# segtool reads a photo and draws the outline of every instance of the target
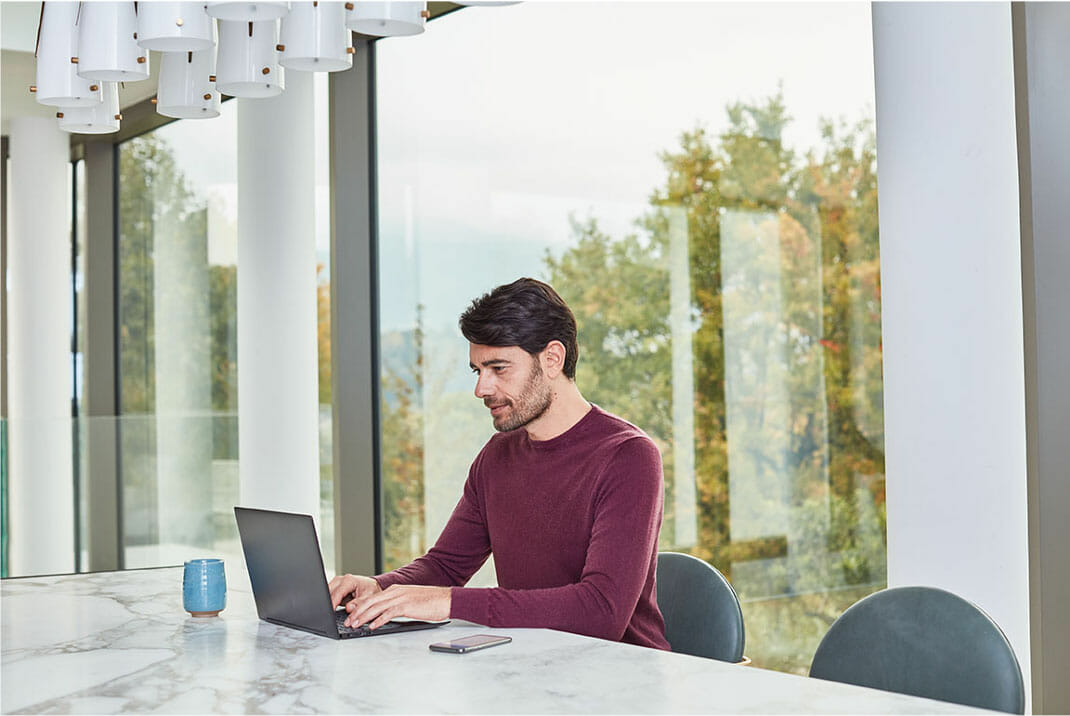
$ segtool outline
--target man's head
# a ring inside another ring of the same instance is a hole
[[[496,430],[507,431],[523,427],[543,416],[550,407],[555,396],[554,383],[561,380],[570,382],[574,379],[577,356],[577,335],[575,319],[567,305],[550,286],[530,278],[522,278],[508,285],[500,286],[477,300],[462,314],[459,323],[462,332],[470,343],[470,365],[478,376],[475,394],[490,408]]]
[[[578,352],[576,321],[567,304],[549,285],[531,278],[521,278],[509,284],[500,286],[476,300],[460,317],[459,324],[462,333],[470,343],[495,347],[518,346],[534,357],[543,351],[551,341],[559,341],[565,350],[564,376],[574,381]]]

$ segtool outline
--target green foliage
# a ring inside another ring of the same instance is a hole
[[[413,352],[414,362],[398,373],[388,366],[381,380],[380,427],[382,436],[380,461],[383,546],[382,560],[387,569],[403,565],[426,550],[424,536],[424,459],[422,402],[423,396],[423,352],[422,307],[418,306]]]
[[[574,308],[580,327],[580,384],[586,396],[644,427],[663,449],[667,494],[662,547],[692,551],[731,576],[745,601],[780,594],[806,603],[803,615],[792,605],[777,612],[750,606],[751,656],[779,668],[800,670],[802,651],[775,656],[807,632],[803,620],[815,618],[827,625],[844,605],[829,596],[848,585],[861,584],[863,593],[884,583],[884,505],[879,273],[874,142],[871,122],[821,124],[823,145],[808,152],[802,162],[780,142],[789,119],[780,92],[759,103],[728,106],[728,129],[714,142],[701,127],[682,133],[678,149],[661,154],[667,182],[651,196],[652,210],[637,222],[639,233],[614,239],[603,234],[594,219],[574,223],[575,246],[556,259],[548,256],[549,280]],[[672,329],[667,320],[670,272],[666,258],[673,240],[673,213],[685,215],[690,274],[695,475],[674,475],[671,368]],[[674,544],[673,496],[677,480],[695,480],[698,539],[694,544]]]

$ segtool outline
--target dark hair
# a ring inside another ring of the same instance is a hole
[[[518,346],[532,355],[539,353],[553,340],[559,340],[564,345],[566,352],[563,373],[570,379],[574,379],[578,355],[577,330],[575,318],[565,301],[547,284],[531,278],[521,278],[509,284],[500,286],[472,302],[459,319],[459,327],[466,339],[474,344],[493,346]]]

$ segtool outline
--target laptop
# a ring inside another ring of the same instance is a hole
[[[381,635],[436,627],[448,622],[431,622],[414,620],[392,621],[374,630],[364,625],[356,628],[343,626],[347,614],[344,609],[333,610],[313,518],[309,515],[239,507],[235,507],[234,511],[259,618],[268,622],[336,639]]]

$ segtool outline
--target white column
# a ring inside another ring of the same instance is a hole
[[[10,141],[8,276],[9,354],[8,358],[9,414],[10,575],[23,575],[74,571],[74,522],[71,411],[71,372],[70,197],[68,189],[69,135],[58,130],[54,118],[11,118]]]
[[[1012,643],[1029,688],[1030,665],[1023,327],[1018,183],[1010,2],[973,4],[874,3],[873,16],[880,216],[889,586],[930,585],[947,589],[979,605],[1000,625]]]
[[[243,505],[312,514],[319,521],[319,485],[314,196],[313,79],[309,73],[289,72],[286,91],[272,99],[238,100],[238,274],[237,301],[240,500]]]

